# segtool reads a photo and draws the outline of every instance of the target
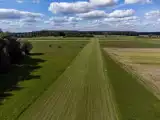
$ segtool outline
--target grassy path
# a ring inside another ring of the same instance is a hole
[[[75,60],[58,79],[38,100],[19,117],[19,120],[99,120],[117,120],[118,118],[117,112],[111,92],[111,91],[106,74],[104,74],[103,63],[102,59],[99,45],[98,40],[92,40],[81,52],[76,58]]]

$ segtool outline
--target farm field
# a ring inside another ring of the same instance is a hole
[[[106,38],[100,38],[99,36],[94,38],[59,38],[48,37],[29,39],[33,45],[33,49],[30,57],[27,57],[23,62],[24,66],[15,65],[8,75],[0,75],[1,82],[0,86],[0,90],[2,94],[0,98],[0,120],[77,120],[160,120],[160,99],[159,94],[160,86],[159,81],[160,77],[159,75],[160,67],[159,69],[160,61],[160,45],[158,39],[157,42],[150,40],[141,39],[134,37],[119,36],[119,40],[115,40],[117,36],[111,37],[114,39]]]
[[[104,48],[104,47],[111,48],[160,48],[160,41],[155,41],[142,39],[138,40],[140,39],[130,40],[110,40],[106,39],[108,40],[100,40],[101,47]]]
[[[160,0],[0,0],[0,66],[0,120],[160,120]]]
[[[160,98],[160,73],[159,75],[160,69],[160,49],[158,48],[122,48],[108,48],[106,49],[105,49],[108,53],[110,55],[120,62],[126,67],[136,74],[138,76],[141,78],[142,78],[140,82],[146,86],[150,90],[159,98]]]
[[[33,37],[31,38],[21,38],[22,40],[33,41],[88,41],[91,39],[88,37]]]
[[[159,50],[160,46],[158,44],[145,42],[146,41],[142,40],[134,42],[135,44],[130,44],[134,41],[112,41],[106,42],[102,41],[101,44],[102,49],[103,53],[108,76],[109,79],[113,88],[113,93],[114,93],[118,108],[119,108],[120,115],[121,120],[153,120],[159,120],[160,118],[159,114],[160,110],[160,101],[155,92],[157,93],[157,91],[152,92],[154,91],[153,90],[148,88],[153,88],[156,86],[153,87],[153,81],[151,85],[150,82],[146,79],[141,79],[138,72],[138,76],[133,69],[133,67],[131,67],[131,71],[127,66],[132,65],[139,61],[140,62],[148,62],[152,64],[156,63],[157,65],[156,60],[158,61],[159,56],[158,51],[155,50]],[[145,70],[153,70],[152,67],[146,67]],[[145,71],[141,69],[141,72]],[[150,79],[151,82],[154,79]],[[151,54],[147,54],[147,52],[149,53]],[[143,80],[145,81],[140,81]]]
[[[130,40],[128,41],[136,40],[139,38],[136,36],[127,36],[113,35],[109,35],[105,37],[98,37],[100,41],[127,41]]]
[[[28,109],[19,117],[19,120],[29,120],[27,119],[33,120],[37,119],[46,120],[52,119],[65,120],[98,120],[96,119],[105,120],[118,120],[118,113],[116,108],[116,104],[114,104],[114,98],[113,98],[109,82],[107,77],[104,73],[103,62],[100,50],[98,41],[93,39],[81,52],[63,74],[59,77],[57,81],[51,85],[47,91]]]
[[[17,65],[13,66],[12,70],[6,75],[0,75],[1,84],[0,85],[0,120],[14,120],[33,103],[54,81],[56,81],[57,77],[63,73],[63,72],[75,57],[88,42],[83,41],[81,42],[69,42],[63,41],[57,42],[51,41],[53,42],[32,42],[33,46],[33,49],[30,57],[25,58],[23,62],[23,66],[19,66]],[[48,46],[51,45],[51,47]]]
[[[113,92],[115,96],[116,101],[118,110],[119,110],[120,116],[120,120],[159,120],[160,118],[159,114],[160,110],[160,100],[150,91],[142,84],[139,82],[137,78],[131,71],[127,71],[122,65],[118,63],[119,62],[109,55],[104,51],[104,58],[106,62],[107,74],[113,88]]]

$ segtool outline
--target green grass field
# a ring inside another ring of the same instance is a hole
[[[9,74],[5,75],[0,75],[0,79],[1,81],[0,86],[1,98],[0,96],[1,101],[0,110],[0,120],[11,120],[15,119],[26,109],[49,87],[57,78],[66,68],[85,45],[88,42],[69,42],[61,41],[59,42],[32,42],[33,46],[33,49],[32,53],[31,58],[26,58],[23,62],[24,66],[13,66],[12,70]],[[50,48],[49,45],[53,45]]]
[[[38,37],[26,38],[22,38],[22,40],[36,41],[62,41],[60,40],[65,41],[87,41],[91,39],[88,37],[54,37],[50,36],[52,37]]]
[[[36,100],[34,104],[32,104],[20,117],[19,115],[19,120],[47,120],[51,119],[68,120],[74,119],[79,120],[85,120],[83,119],[92,120],[102,119],[107,120],[117,120],[118,118],[116,109],[109,84],[108,85],[108,80],[104,73],[103,65],[103,61],[102,59],[98,41],[93,39],[80,53],[62,75],[58,78],[56,82],[52,84],[44,94]]]
[[[105,51],[103,51],[103,48],[146,48],[154,49],[160,47],[159,41],[148,39],[141,39],[136,37],[116,36],[109,36],[106,38],[100,38],[99,36],[94,38],[55,38],[51,37],[29,38],[34,47],[31,56],[26,58],[23,62],[23,66],[14,65],[13,68],[8,75],[0,75],[1,82],[0,87],[1,96],[0,99],[0,120],[160,120],[160,100],[155,96],[139,82],[137,77],[130,71],[125,70],[122,65]],[[131,58],[134,59],[134,54]],[[22,40],[28,40],[26,38]]]

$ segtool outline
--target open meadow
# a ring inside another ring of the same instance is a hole
[[[33,48],[32,52],[30,56],[30,57],[25,58],[23,62],[23,66],[15,65],[14,65],[12,69],[8,74],[4,75],[0,75],[0,81],[1,79],[0,88],[0,120],[10,120],[17,119],[18,116],[24,111],[52,84],[65,70],[71,63],[73,60],[81,50],[88,42],[83,41],[79,42],[73,41],[67,42],[69,41],[61,41],[57,42],[51,41],[44,41],[38,42],[34,41],[32,42]]]
[[[92,38],[75,37],[71,38],[53,37],[23,38],[23,40],[28,40],[33,44],[33,49],[30,56],[25,58],[22,65],[13,65],[11,71],[7,74],[0,75],[1,84],[0,85],[0,120],[160,120],[160,85],[159,81],[160,77],[160,42],[157,40],[141,38],[133,36],[109,36],[105,37],[97,36]]]
[[[33,41],[87,41],[91,38],[87,37],[52,37],[48,36],[50,37],[36,37],[26,38],[22,38],[22,40]]]

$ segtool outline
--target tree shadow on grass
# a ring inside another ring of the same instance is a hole
[[[44,55],[44,53],[30,53],[30,56],[37,56]]]
[[[16,90],[20,90],[24,88],[22,87],[21,87],[17,84],[21,81],[35,79],[40,79],[40,75],[33,75],[31,74],[33,71],[38,69],[42,67],[38,64],[41,63],[42,63],[46,61],[38,58],[32,58],[29,56],[25,56],[25,58],[20,62],[22,63],[12,65],[12,67],[10,71],[8,73],[4,74],[0,74],[0,103],[6,98],[10,96],[12,96],[11,91]],[[34,52],[34,56],[42,55],[44,54],[37,53],[39,54],[35,53]]]
[[[8,92],[3,92],[5,93],[1,93],[0,96],[0,101],[4,100],[4,99],[9,97],[13,95],[12,94]],[[1,105],[2,105],[1,101],[0,104]]]

